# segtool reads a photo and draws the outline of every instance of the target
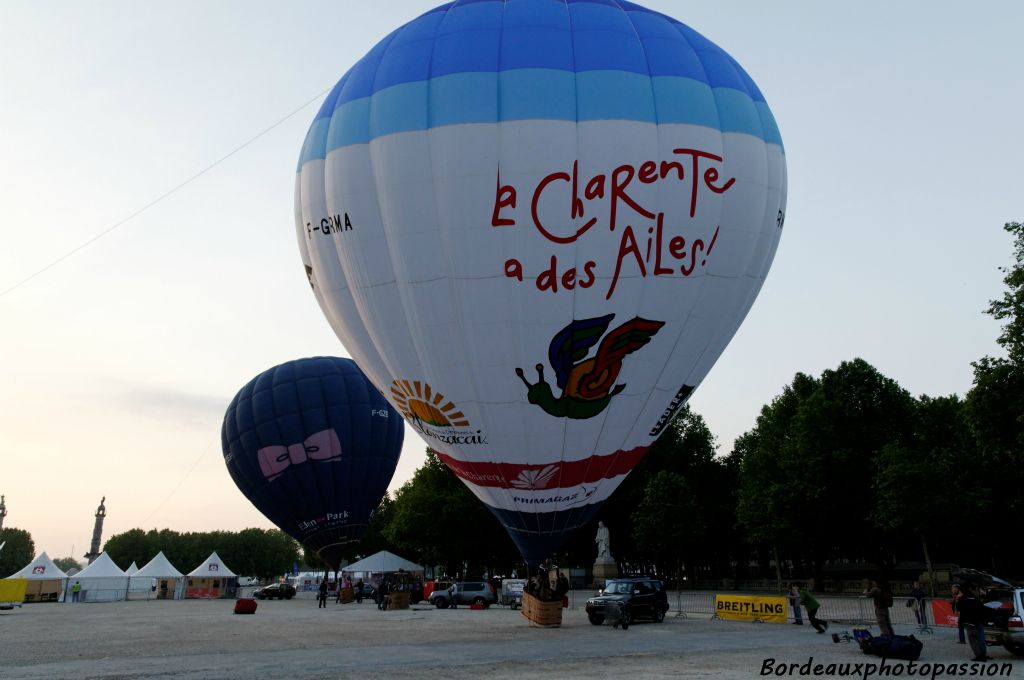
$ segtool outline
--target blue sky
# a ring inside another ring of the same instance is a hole
[[[134,527],[203,530],[270,526],[234,487],[223,465],[218,434],[225,406],[240,386],[271,365],[303,356],[344,353],[310,295],[293,235],[293,181],[299,149],[324,92],[381,37],[436,2],[0,2],[0,277],[2,292],[188,180],[275,124],[262,136],[60,264],[0,297],[0,492],[7,496],[8,525],[27,529],[52,557],[87,552],[94,508],[107,495],[106,536]],[[962,394],[971,387],[971,360],[997,352],[998,325],[981,312],[1002,291],[1000,267],[1010,264],[1010,241],[1001,226],[1021,218],[1024,95],[1018,49],[1024,6],[1015,2],[870,2],[843,5],[807,2],[646,2],[686,23],[729,51],[757,81],[778,121],[787,150],[789,193],[785,233],[766,284],[746,321],[691,402],[717,435],[723,454],[797,371],[815,374],[860,356],[915,394]],[[424,443],[410,431],[394,488],[422,461]]]

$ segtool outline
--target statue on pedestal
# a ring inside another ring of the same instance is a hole
[[[595,541],[598,553],[597,557],[597,561],[614,561],[610,552],[610,532],[603,522],[599,522]]]
[[[106,516],[105,499],[105,495],[101,500],[94,517],[95,517],[94,530],[90,550],[84,557],[88,560],[88,564],[92,564],[100,554],[100,550],[103,522]]]
[[[603,587],[607,579],[618,577],[618,570],[617,565],[610,551],[610,532],[603,522],[599,522],[595,540],[598,554],[594,564],[593,571],[594,585],[597,587]]]

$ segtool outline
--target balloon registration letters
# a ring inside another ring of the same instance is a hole
[[[512,2],[452,2],[430,11],[390,33],[344,74],[316,114],[301,149],[295,180],[295,232],[302,264],[326,320],[370,381],[506,528],[528,563],[537,564],[554,553],[570,533],[587,524],[684,406],[734,336],[766,279],[780,240],[786,207],[786,160],[781,135],[763,94],[735,59],[708,39],[671,17],[622,0],[516,0]],[[288,458],[291,471],[322,466]],[[288,448],[304,439],[272,443]]]

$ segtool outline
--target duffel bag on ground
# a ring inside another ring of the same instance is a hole
[[[912,635],[908,636],[894,635],[879,635],[881,636],[867,638],[859,641],[860,647],[864,653],[891,659],[908,660],[918,660],[924,645]]]
[[[242,598],[235,601],[234,612],[236,614],[254,614],[256,610],[257,604],[255,600],[250,598]]]

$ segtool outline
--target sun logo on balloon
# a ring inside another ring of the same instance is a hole
[[[393,380],[391,387],[391,394],[399,411],[413,424],[418,426],[427,425],[435,427],[469,427],[469,422],[465,416],[452,402],[445,399],[444,395],[431,389],[430,385],[419,381]]]
[[[605,334],[615,314],[573,321],[554,336],[549,346],[549,361],[555,373],[557,386],[563,391],[557,398],[544,378],[544,366],[537,363],[538,382],[531,384],[527,381],[522,368],[516,368],[515,372],[527,387],[528,402],[540,406],[549,416],[585,419],[596,416],[606,408],[613,397],[625,389],[625,384],[616,384],[624,357],[644,347],[665,323],[636,317]],[[587,359],[590,349],[600,341],[595,357]]]

